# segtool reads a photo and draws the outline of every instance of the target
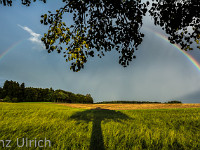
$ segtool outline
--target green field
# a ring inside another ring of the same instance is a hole
[[[125,110],[121,111],[109,110],[95,110],[77,109],[51,103],[0,103],[0,149],[13,149],[78,149],[102,150],[106,149],[113,150],[117,149],[122,150],[134,149],[138,150],[143,149],[150,149],[154,150],[159,149],[172,149],[176,150],[180,149],[196,150],[200,149],[200,108],[171,109],[137,110]],[[33,140],[30,148],[30,142],[26,148],[26,141],[23,145],[23,139]],[[45,147],[45,138],[51,142],[51,147],[49,148],[49,141],[46,141],[46,148]],[[44,140],[40,142],[40,146],[44,146],[43,148],[38,146],[38,140]],[[7,140],[11,140],[8,147],[6,148]],[[19,143],[17,144],[17,138]],[[21,148],[19,146],[24,146]]]

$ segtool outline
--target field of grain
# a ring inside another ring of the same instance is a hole
[[[119,110],[104,109],[100,104],[92,108],[86,109],[74,108],[63,105],[51,103],[0,103],[0,149],[8,149],[12,150],[17,149],[28,149],[33,150],[38,149],[73,150],[135,150],[141,150],[145,149],[152,150],[176,150],[196,150],[200,149],[200,108],[154,109]],[[6,140],[10,140],[9,147],[6,147]],[[23,138],[29,142],[23,145]],[[118,107],[122,108],[123,105],[118,105]],[[48,140],[46,146],[45,139]],[[17,145],[17,138],[19,142]],[[141,105],[147,107],[147,105]],[[100,109],[96,107],[102,107]]]
[[[200,108],[200,104],[73,104],[67,103],[63,103],[59,105],[61,105],[68,106],[73,108],[90,109],[102,109],[119,110],[125,110],[142,109],[163,109],[180,108]]]

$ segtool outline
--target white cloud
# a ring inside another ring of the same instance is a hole
[[[40,47],[44,49],[45,49],[44,44],[41,42],[40,37],[41,35],[37,33],[36,33],[29,28],[30,27],[22,26],[18,24],[18,26],[29,33],[30,33],[31,37],[29,39],[32,43],[36,44]]]

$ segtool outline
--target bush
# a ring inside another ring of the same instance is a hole
[[[2,100],[5,102],[11,102],[11,100],[9,96],[7,96]]]
[[[16,98],[12,98],[12,102],[15,103],[19,102],[18,101],[18,99]]]

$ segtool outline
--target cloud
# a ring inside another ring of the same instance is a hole
[[[26,26],[22,26],[18,24],[18,26],[29,33],[30,33],[31,37],[29,39],[32,43],[36,44],[44,49],[45,49],[44,44],[41,42],[40,37],[41,35],[37,33],[36,33],[30,29],[30,28]]]

